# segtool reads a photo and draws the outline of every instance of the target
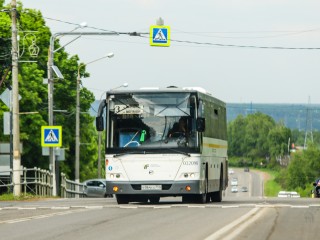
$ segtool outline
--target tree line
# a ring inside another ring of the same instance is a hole
[[[309,195],[312,188],[312,182],[316,179],[320,177],[320,133],[317,131],[313,131],[313,143],[309,137],[305,149],[305,131],[300,131],[296,129],[292,130],[288,128],[281,122],[276,122],[269,116],[260,112],[245,116],[240,115],[228,124],[228,153],[230,164],[236,166],[251,166],[259,168],[267,168],[272,169],[278,172],[275,181],[280,184],[283,189],[299,191],[303,195]]]
[[[39,167],[47,170],[49,166],[49,161],[48,156],[42,156],[41,139],[41,126],[48,126],[48,85],[43,84],[43,79],[46,78],[49,42],[52,34],[47,26],[41,12],[33,9],[25,9],[20,1],[17,5],[18,16],[19,44],[19,94],[21,98],[19,102],[20,108],[20,113],[29,112],[39,112],[35,114],[20,114],[20,138],[23,145],[23,152],[21,158],[21,164],[25,167]],[[53,109],[62,111],[54,111],[54,125],[63,126],[63,147],[65,150],[65,161],[60,162],[60,168],[70,179],[74,179],[75,149],[75,123],[76,101],[76,89],[77,71],[81,61],[77,55],[70,56],[63,48],[55,53],[54,58],[55,63],[63,74],[64,80],[54,80]],[[97,176],[97,133],[93,124],[94,118],[90,116],[89,111],[91,104],[95,99],[93,93],[83,86],[80,91],[81,112],[80,117],[80,127],[81,131],[80,138],[80,143],[87,143],[80,146],[80,179],[83,180]],[[0,88],[0,94],[11,85],[11,7],[4,5],[4,0],[0,0],[0,79],[4,80]],[[10,142],[10,136],[3,134],[3,112],[9,112],[9,108],[0,100],[0,142]],[[38,56],[33,56],[29,48],[33,43],[39,51]],[[81,77],[87,77],[90,75],[85,71],[85,67],[81,67]],[[56,50],[61,47],[58,38],[53,45]],[[33,60],[37,62],[24,62]]]

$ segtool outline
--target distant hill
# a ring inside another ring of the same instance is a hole
[[[239,115],[245,116],[249,114],[257,112],[261,112],[270,116],[277,122],[282,121],[287,128],[294,129],[305,130],[307,125],[307,115],[312,123],[312,129],[320,131],[320,104],[270,104],[238,103],[227,103],[227,118],[228,122],[232,121]],[[98,107],[100,101],[96,100],[91,106],[90,113],[92,116],[96,116]]]

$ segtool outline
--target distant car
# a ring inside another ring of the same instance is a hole
[[[292,191],[281,191],[278,193],[278,197],[281,198],[300,198],[300,194],[296,193],[298,192]]]
[[[248,167],[246,167],[245,169],[244,167],[244,172],[249,172],[250,171]]]
[[[112,197],[112,195],[108,195],[106,192],[106,180],[104,179],[91,179],[89,180],[85,180],[87,181],[83,182],[84,186],[83,193],[85,197]]]
[[[233,178],[231,181],[231,186],[237,186],[238,184],[238,179],[237,178]]]
[[[242,192],[248,192],[248,188],[245,186],[244,185],[241,189]]]
[[[229,169],[229,174],[234,174],[234,170],[233,169]]]
[[[231,192],[234,193],[238,192],[238,190],[237,186],[233,186],[231,189]]]

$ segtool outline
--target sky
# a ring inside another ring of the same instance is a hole
[[[121,32],[135,32],[146,33],[140,37],[124,35],[114,36],[83,36],[64,48],[71,55],[78,55],[82,63],[91,62],[113,52],[114,56],[87,65],[86,70],[90,73],[90,77],[82,79],[83,85],[95,94],[96,99],[101,99],[105,91],[118,87],[128,82],[128,89],[138,89],[142,87],[165,87],[174,85],[180,87],[201,87],[216,97],[228,103],[305,103],[320,104],[320,1],[316,0],[148,0],[22,0],[24,8],[30,8],[40,10],[45,18],[46,23],[53,33],[72,31],[79,23],[86,22],[88,27],[79,31],[101,31],[99,29]],[[158,47],[150,46],[148,33],[159,17],[163,18],[165,26],[171,26],[171,43],[169,47]],[[65,36],[59,40],[63,44],[71,41],[75,37]]]

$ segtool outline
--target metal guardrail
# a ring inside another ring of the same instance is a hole
[[[20,184],[21,188],[23,194],[29,193],[40,196],[52,196],[53,182],[52,174],[47,170],[39,169],[41,168],[23,168],[22,170],[18,170],[20,173],[21,179]],[[67,179],[65,174],[61,172],[61,186],[60,191],[61,197],[66,198],[78,198],[84,196],[83,192],[84,188],[83,184]],[[0,194],[5,193],[11,193],[14,185],[12,182],[12,171],[0,171]]]
[[[20,172],[21,179],[20,183],[21,189],[24,194],[31,193],[36,195],[47,196],[52,196],[52,175],[49,171],[38,168],[25,168],[16,171]],[[12,178],[12,171],[2,171],[0,174],[0,192],[11,192],[14,185],[11,180]]]
[[[63,173],[61,173],[61,197],[66,198],[75,198],[84,197],[84,185],[80,183],[73,181],[67,179],[65,174]]]

